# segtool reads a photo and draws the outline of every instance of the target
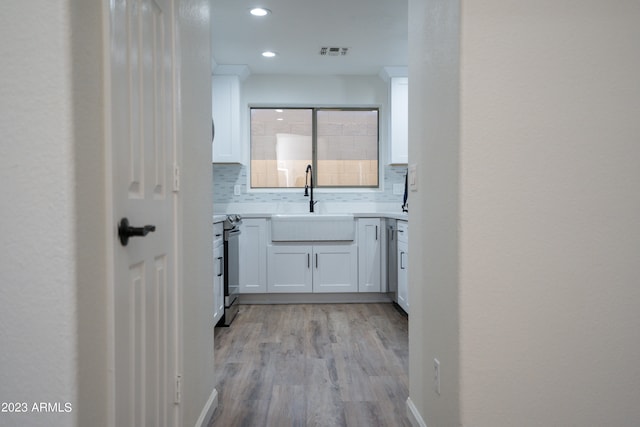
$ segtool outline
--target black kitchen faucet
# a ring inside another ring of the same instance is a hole
[[[304,196],[309,196],[309,188],[311,189],[310,193],[309,212],[312,213],[314,212],[314,206],[317,201],[314,201],[313,194],[313,176],[312,167],[310,163],[306,168],[305,183],[305,191]],[[309,175],[311,175],[310,177],[309,179]]]

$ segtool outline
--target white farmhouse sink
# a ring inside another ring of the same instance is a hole
[[[326,214],[306,213],[304,214],[280,214],[272,215],[271,220],[271,225],[272,241],[350,241],[354,240],[355,234],[355,224],[353,214]]]

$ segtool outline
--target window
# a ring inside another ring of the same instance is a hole
[[[377,187],[379,182],[378,171],[379,149],[378,151],[379,113],[377,108],[251,108],[251,188],[302,188],[305,184],[305,174],[307,165],[311,164],[314,171],[314,184],[318,187]]]

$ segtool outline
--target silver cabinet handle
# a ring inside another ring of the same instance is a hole
[[[220,277],[223,276],[224,272],[223,259],[223,257],[218,257],[219,265],[219,269],[220,273],[216,276]]]
[[[377,242],[378,238],[378,227],[376,224],[375,231],[375,239]]]
[[[404,258],[405,252],[401,252],[400,255],[400,267],[401,269],[405,269],[406,268],[404,264]]]
[[[310,255],[311,254],[307,253],[307,260],[308,268],[310,268]]]
[[[316,252],[315,257],[316,270],[318,267],[318,255]]]

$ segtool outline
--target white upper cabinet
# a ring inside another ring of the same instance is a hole
[[[240,98],[240,77],[236,75],[214,75],[212,81],[212,114],[215,126],[215,134],[213,142],[213,163],[241,163]]]
[[[390,164],[408,164],[408,77],[391,77],[390,82],[391,116],[390,125],[391,129],[390,134]]]

